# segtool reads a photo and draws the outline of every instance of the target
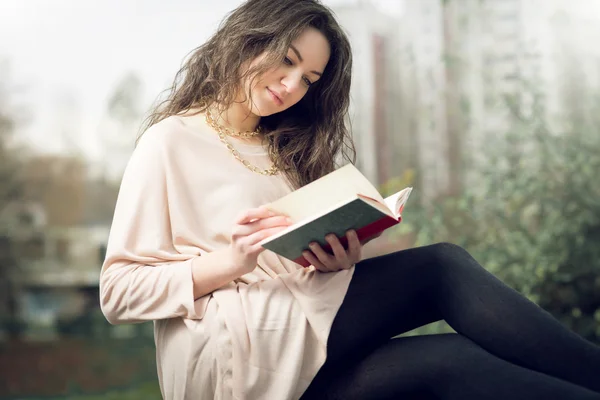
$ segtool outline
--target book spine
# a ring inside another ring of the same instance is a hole
[[[397,220],[390,217],[384,217],[357,230],[357,235],[360,241],[364,241],[389,228],[401,222],[401,217]],[[301,256],[292,261],[304,267],[308,267],[312,264],[306,260],[303,256]],[[347,236],[339,237],[338,238],[343,247],[347,250]],[[321,247],[327,252],[332,253],[331,246],[328,244]]]

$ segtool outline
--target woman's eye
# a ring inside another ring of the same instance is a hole
[[[284,63],[288,65],[292,65],[292,62],[289,57],[285,57],[284,59]]]
[[[305,83],[307,86],[311,86],[312,84],[312,82],[307,78],[303,78]]]

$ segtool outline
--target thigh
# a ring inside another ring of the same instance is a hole
[[[348,362],[350,358],[361,358],[393,337],[418,327],[442,319],[431,294],[435,289],[434,269],[430,266],[435,262],[432,256],[432,245],[397,252],[358,263],[344,300],[333,322],[328,341],[328,364]]]
[[[512,364],[489,353],[463,335],[451,333],[445,334],[403,337],[390,340],[357,362],[322,375],[319,380],[313,381],[301,399],[305,400],[362,399],[378,400],[415,399],[434,399],[441,398],[451,400],[476,399],[502,400],[506,399],[521,400],[544,399],[600,399],[600,394],[560,379]]]
[[[445,374],[444,369],[451,369],[458,356],[468,345],[468,340],[456,334],[442,334],[405,337],[391,339],[357,362],[321,375],[319,380],[313,381],[301,400],[309,400],[316,399],[325,400],[342,399],[347,400],[358,399],[389,400],[402,398],[407,400],[436,398],[430,390],[439,378]]]

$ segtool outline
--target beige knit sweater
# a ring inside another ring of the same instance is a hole
[[[154,320],[158,376],[164,399],[256,399],[279,400],[299,398],[325,360],[327,341],[333,319],[345,295],[354,270],[320,274],[312,268],[303,268],[268,251],[262,253],[253,272],[194,302],[190,264],[194,258],[228,245],[233,221],[240,211],[267,203],[289,193],[292,189],[283,176],[264,176],[250,171],[234,158],[215,133],[204,124],[191,124],[188,117],[172,116],[156,124],[146,131],[133,153],[123,177],[100,281],[101,304],[104,314],[111,323],[127,323]],[[255,165],[266,168],[270,165],[265,147],[229,138],[243,157]]]

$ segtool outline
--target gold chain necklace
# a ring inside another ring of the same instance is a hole
[[[246,138],[250,138],[258,135],[261,133],[259,129],[252,131],[247,131],[239,132],[221,125],[217,123],[211,113],[210,109],[206,109],[206,118],[208,123],[212,126],[219,125],[225,132],[228,136]]]
[[[278,173],[278,169],[275,165],[267,169],[261,169],[251,164],[246,160],[242,158],[237,150],[226,140],[224,130],[227,129],[214,121],[214,120],[210,114],[211,113],[207,110],[205,114],[206,121],[208,125],[212,127],[217,133],[221,142],[227,147],[234,157],[240,162],[247,168],[252,171],[260,174],[269,176],[274,175]]]

